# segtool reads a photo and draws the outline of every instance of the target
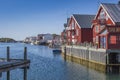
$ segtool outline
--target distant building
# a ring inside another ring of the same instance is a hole
[[[30,41],[32,42],[36,42],[37,38],[36,36],[32,36],[31,38],[30,36]]]
[[[37,38],[37,42],[38,40],[41,44],[41,42],[46,42],[47,43],[52,42],[53,37],[52,34],[38,34]]]
[[[93,29],[93,43],[98,45],[98,48],[109,49],[120,49],[120,2],[119,4],[115,4],[105,3],[106,4],[101,4],[97,13],[93,21],[92,27]]]
[[[39,41],[43,39],[43,34],[38,34],[37,37],[37,41]]]
[[[37,38],[34,36],[30,36],[32,37],[26,37],[26,40],[25,38],[24,42],[29,43],[31,43],[36,42]]]
[[[47,42],[51,40],[51,42],[53,38],[52,34],[44,34],[43,39],[46,43]]]
[[[30,38],[28,37],[26,37],[24,41],[25,42],[31,43],[30,42]]]

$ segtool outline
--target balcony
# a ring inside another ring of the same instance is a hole
[[[92,23],[95,24],[106,25],[106,19],[95,19],[97,20],[93,20]]]
[[[67,28],[67,30],[72,31],[76,29],[72,28],[69,28],[71,27]]]

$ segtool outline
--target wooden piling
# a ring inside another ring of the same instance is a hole
[[[0,77],[2,77],[2,71],[0,74]]]
[[[27,67],[25,67],[24,70],[24,80],[27,80]]]
[[[27,60],[27,47],[24,47],[24,60]]]
[[[6,50],[7,52],[6,52],[6,57],[7,57],[7,59],[6,58],[2,58],[3,60],[0,64],[2,64],[0,65],[0,78],[2,76],[2,72],[6,72],[6,80],[10,80],[10,70],[18,68],[23,69],[23,80],[27,80],[27,69],[28,69],[30,63],[30,60],[27,60],[27,47],[24,48],[24,59],[10,59],[10,47],[8,45]],[[7,61],[6,60],[7,60]],[[5,63],[5,64],[4,64]]]
[[[7,50],[7,61],[11,60],[10,59],[10,49],[8,45]]]
[[[66,62],[66,47],[64,47],[64,59]]]
[[[7,71],[7,80],[10,80],[10,71]]]
[[[24,67],[24,72],[23,70],[24,74],[24,80],[27,80],[27,67]],[[27,47],[24,47],[24,60],[27,60]]]

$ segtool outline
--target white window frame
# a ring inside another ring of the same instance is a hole
[[[95,28],[95,32],[99,32],[99,27],[98,24]]]
[[[96,36],[96,43],[98,43],[98,36]]]

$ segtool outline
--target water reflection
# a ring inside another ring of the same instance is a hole
[[[22,58],[24,57],[22,56],[21,56],[24,46],[27,46],[28,48],[28,59],[32,60],[31,61],[30,68],[27,73],[28,73],[27,78],[27,80],[119,80],[120,78],[119,74],[107,74],[101,73],[92,69],[90,69],[85,66],[75,63],[68,61],[64,61],[64,59],[59,55],[53,54],[52,49],[47,47],[48,46],[42,46],[32,45],[26,44],[28,45],[18,44],[2,44],[4,45],[0,45],[0,56],[6,57],[5,56],[6,53],[4,52],[6,45],[10,45],[12,49],[11,53],[11,57]],[[18,69],[16,70],[12,70],[11,73],[11,80],[22,80],[24,75],[23,74],[23,70]],[[6,80],[6,74],[4,73],[2,73],[2,78],[1,76],[0,80]],[[3,46],[5,47],[2,47]]]

